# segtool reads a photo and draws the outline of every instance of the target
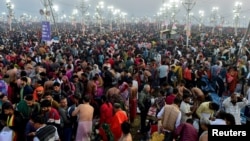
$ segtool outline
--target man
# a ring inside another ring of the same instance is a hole
[[[192,115],[195,109],[194,109],[191,111],[190,101],[191,97],[192,96],[188,93],[184,93],[183,95],[183,99],[180,106],[180,110],[182,114],[181,119],[181,121],[182,123],[187,121],[187,119],[192,119]]]
[[[166,101],[165,99],[166,104],[170,104],[169,105],[173,104],[174,99],[177,97],[178,93],[178,89],[176,88],[174,88],[172,93],[166,97]]]
[[[40,114],[40,104],[34,101],[32,94],[28,95],[23,99],[25,100],[21,100],[17,105],[17,110],[23,115],[25,120],[25,124],[27,123],[32,115],[36,115]]]
[[[176,128],[180,125],[181,119],[181,112],[179,108],[181,103],[181,98],[180,100],[177,96],[174,100],[174,103],[170,105],[166,104],[157,115],[157,118],[160,119],[161,119],[163,130],[165,133],[164,141],[172,141],[174,137],[173,138],[173,133],[175,129]]]
[[[76,90],[75,91],[76,94],[80,94],[81,97],[83,97],[84,87],[82,82],[80,80],[79,82],[79,78],[78,75],[73,75],[73,83],[75,87]]]
[[[140,112],[141,119],[141,123],[140,132],[143,133],[147,132],[146,129],[146,119],[148,111],[151,105],[151,100],[150,89],[150,85],[146,84],[145,83],[143,90],[139,95],[139,99],[138,104],[141,114]]]
[[[212,119],[214,119],[214,115],[215,111],[218,111],[219,109],[219,105],[217,103],[213,102],[203,102],[203,104],[202,102],[198,108],[197,107],[196,113],[199,119],[200,119],[204,118],[209,120],[210,119],[214,120]]]
[[[162,65],[160,65],[158,69],[159,75],[159,82],[161,86],[164,82],[168,81],[167,80],[168,72],[169,71],[169,67],[164,60],[163,62],[162,60]]]
[[[106,93],[107,98],[112,104],[117,103],[119,103],[122,99],[122,98],[120,94],[120,90],[115,86],[117,85],[113,85],[113,87],[109,88]]]
[[[66,92],[61,89],[61,84],[58,82],[54,82],[53,87],[53,92],[52,93],[53,99],[59,103],[62,96],[63,97],[67,97],[67,96]]]
[[[72,126],[73,124],[68,116],[68,109],[67,98],[61,98],[60,103],[59,111],[61,119],[61,125],[63,136],[62,136],[64,140],[65,141],[71,141],[72,131]]]
[[[94,111],[94,109],[90,104],[90,97],[86,95],[83,98],[83,104],[81,104],[73,111],[72,116],[77,116],[77,114],[79,118],[78,121],[78,125],[76,137],[76,141],[90,141],[92,129],[92,123]]]
[[[48,92],[45,92],[44,97],[44,99],[50,101],[51,102],[51,106],[57,110],[59,109],[59,103],[57,101],[56,102],[52,96],[51,92],[50,91],[46,91]]]
[[[72,123],[72,136],[73,134],[72,138],[74,141],[77,130],[78,122],[77,120],[79,118],[76,116],[72,116],[73,111],[77,108],[81,101],[80,100],[80,95],[76,94],[74,95],[73,96],[72,105],[67,104],[69,105],[67,106],[69,106],[67,112],[68,110],[68,116],[70,120]]]
[[[210,121],[210,124],[213,125],[226,125],[226,121],[225,118],[226,120],[226,115],[227,113],[221,110],[219,111],[218,111],[215,117],[216,117],[214,121]]]
[[[106,66],[102,65],[104,66],[103,69],[103,74],[104,88],[112,87],[112,76],[113,78],[112,74],[109,70],[110,68]]]
[[[21,84],[20,97],[19,95],[20,100],[23,100],[25,96],[29,94],[33,94],[33,90],[31,86],[27,84],[28,82],[28,81],[27,77],[22,77],[21,80]]]
[[[37,116],[33,118],[32,116],[31,121],[32,122],[34,127],[36,128],[36,132],[34,133],[35,137],[34,137],[33,141],[58,141],[60,140],[59,137],[57,130],[53,125],[46,125],[46,122],[44,117],[40,115]]]
[[[44,92],[44,87],[42,83],[44,83],[40,80],[38,80],[37,82],[36,80],[35,86],[35,90],[33,91],[33,95],[34,101],[39,102],[40,102],[43,96]]]
[[[51,102],[48,100],[44,100],[41,102],[41,106],[42,114],[44,115],[46,122],[46,124],[53,125],[56,127],[58,132],[60,132],[61,127],[60,126],[61,124],[59,112],[56,109],[52,108]]]
[[[110,128],[114,136],[114,141],[118,141],[119,139],[122,135],[122,133],[121,126],[123,122],[128,120],[128,118],[126,112],[121,109],[121,105],[119,103],[115,103],[114,105],[114,109],[115,115],[113,116]]]
[[[14,109],[11,103],[9,102],[5,102],[2,106],[4,113],[7,117],[6,124],[9,128],[13,130],[13,141],[24,141],[22,140],[26,137],[24,136],[25,130],[25,123],[23,117],[20,112],[14,110]]]
[[[174,137],[177,138],[179,137],[179,140],[177,141],[198,141],[198,133],[196,129],[194,128],[193,124],[193,120],[191,119],[187,119],[187,121],[186,121],[181,124],[176,128],[174,133]]]
[[[137,98],[138,88],[132,85],[132,80],[129,80],[128,83],[130,92],[128,93],[130,93],[129,100],[129,106],[130,118],[130,122],[133,123],[137,113]]]
[[[97,86],[93,77],[92,79],[88,81],[87,86],[87,93],[86,93],[90,98],[90,100],[93,100],[95,95],[96,95],[97,90]]]
[[[231,96],[231,97],[226,98],[223,102],[222,105],[225,109],[226,112],[232,114],[234,116],[236,123],[236,125],[241,125],[241,119],[240,115],[241,113],[241,109],[247,105],[248,101],[246,98],[243,98],[243,95],[239,95],[235,93],[234,92]]]
[[[192,87],[192,86],[191,84],[192,89],[191,87],[191,91],[194,97],[194,105],[199,105],[203,102],[205,101],[205,96],[203,92],[200,88],[196,87]]]

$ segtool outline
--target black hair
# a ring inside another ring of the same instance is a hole
[[[160,96],[165,96],[165,91],[164,90],[160,90],[160,92],[158,92],[162,95]]]
[[[54,82],[53,86],[59,86],[60,88],[60,83],[58,82]]]
[[[192,96],[188,93],[183,93],[183,99],[185,99],[190,97]]]
[[[230,123],[230,125],[236,125],[235,118],[231,113],[225,113],[224,117],[226,121],[229,121]]]
[[[37,115],[35,116],[31,116],[31,119],[34,123],[45,124],[45,117],[41,115]]]
[[[27,83],[28,81],[27,77],[23,76],[22,78],[21,76],[21,80]]]
[[[3,94],[0,94],[0,99],[1,99],[5,98],[3,97],[8,95]]]
[[[176,97],[174,100],[174,104],[180,105],[182,101],[179,97]]]
[[[48,96],[52,96],[52,95],[51,91],[45,91],[44,93],[44,97]]]
[[[119,103],[114,103],[114,108],[117,109],[121,108],[121,104]]]
[[[213,102],[209,103],[211,104],[211,108],[216,111],[218,111],[220,107],[217,103]]]
[[[219,110],[216,115],[216,117],[221,119],[225,119],[226,112],[222,110]]]
[[[5,102],[4,104],[3,102],[2,109],[14,109],[12,104],[9,102]]]
[[[173,91],[174,94],[177,94],[178,93],[178,89],[176,88],[174,88]]]
[[[20,76],[22,77],[27,76],[27,72],[23,70],[20,72]]]
[[[90,102],[90,97],[87,95],[86,94],[83,98],[83,101],[86,102]]]
[[[121,125],[122,132],[126,135],[126,134],[130,133],[130,123],[126,121],[124,121]]]
[[[189,118],[185,121],[188,123],[193,124],[194,120],[193,122],[193,119]]]
[[[41,103],[41,107],[51,107],[52,105],[50,101],[48,100],[43,100]]]
[[[25,96],[25,100],[30,101],[34,100],[33,99],[33,95],[31,94],[29,94]]]

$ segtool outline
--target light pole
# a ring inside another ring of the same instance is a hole
[[[168,25],[167,24],[168,20],[168,16],[171,6],[169,3],[164,2],[163,6],[160,10],[161,14],[162,12],[163,18],[164,20],[165,18],[165,23],[164,23],[166,31],[168,29]]]
[[[6,0],[6,4],[8,11],[8,18],[9,26],[9,30],[12,31],[12,19],[14,15],[14,10],[13,12],[14,6],[14,5],[10,0]]]
[[[212,9],[211,22],[213,27],[212,28],[212,35],[214,35],[214,31],[217,24],[218,12],[219,8],[217,7],[212,7]]]
[[[99,22],[100,33],[101,31],[102,33],[102,20],[103,16],[102,18],[103,13],[104,3],[103,1],[100,1],[96,7],[96,9],[98,16],[99,20],[98,18]]]
[[[108,6],[109,16],[110,32],[112,31],[112,23],[113,19],[112,14],[114,11],[114,7],[112,6]]]
[[[87,1],[89,0],[81,0],[81,2],[79,8],[81,13],[82,19],[81,20],[82,30],[82,34],[85,35],[85,21],[84,21],[86,14],[85,14],[89,8],[90,7],[89,3],[87,6]]]
[[[201,10],[199,12],[199,21],[200,19],[199,24],[199,30],[201,33],[202,29],[203,21],[204,16],[204,12],[205,11]]]
[[[238,34],[237,29],[238,31],[239,21],[240,13],[242,5],[242,3],[240,2],[235,2],[233,13],[234,13],[234,22],[235,32],[235,36],[239,35]]]
[[[78,14],[78,11],[75,7],[75,9],[73,9],[72,16],[72,24],[75,25],[75,29],[77,24],[76,18],[77,14]]]
[[[194,7],[196,3],[195,0],[186,0],[182,3],[186,10],[187,14],[186,27],[187,25],[186,32],[186,47],[190,46],[189,45],[189,37],[191,34],[191,26],[190,13],[193,8]]]
[[[172,12],[171,19],[172,17],[172,21],[173,25],[176,21],[176,15],[178,11],[178,6],[179,8],[178,3],[179,5],[179,0],[170,0],[170,7]]]

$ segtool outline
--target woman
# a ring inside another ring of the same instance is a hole
[[[227,73],[226,76],[227,83],[228,87],[228,89],[231,95],[234,91],[235,93],[235,89],[238,82],[238,73],[236,68],[232,67],[230,68],[229,68]]]
[[[93,66],[93,70],[91,70],[90,74],[91,78],[95,76],[97,75],[95,74],[99,74],[100,76],[101,71],[98,66],[99,65],[95,64]]]
[[[202,118],[200,121],[200,126],[203,131],[199,138],[199,141],[208,141],[208,126],[210,125],[210,121],[208,119]]]
[[[75,87],[73,83],[69,81],[68,77],[66,75],[62,77],[62,81],[63,83],[61,85],[61,90],[62,90],[67,93],[68,96],[75,93]]]
[[[103,88],[103,81],[102,77],[98,74],[95,74],[95,76],[97,79],[96,78],[95,83],[97,86],[96,97],[101,97],[103,94],[104,89]]]
[[[108,133],[112,132],[110,130],[110,125],[112,121],[113,111],[113,107],[111,103],[111,101],[110,103],[105,95],[103,95],[102,97],[101,95],[102,106],[101,104],[100,111],[100,122],[99,120],[100,128],[99,127],[100,134],[101,136],[103,141],[106,141],[111,140],[110,134]]]

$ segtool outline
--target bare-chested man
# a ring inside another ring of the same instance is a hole
[[[81,104],[73,111],[72,116],[78,116],[78,124],[76,136],[76,141],[90,141],[91,134],[92,130],[92,123],[94,111],[94,108],[89,104],[90,100],[90,99],[88,95],[85,95],[83,98],[83,104]]]
[[[181,97],[183,96],[183,92],[186,91],[190,93],[191,95],[191,91],[187,88],[185,86],[185,82],[183,81],[181,81],[177,87],[179,93]]]
[[[108,89],[106,93],[106,95],[109,101],[113,104],[117,102],[121,102],[120,101],[122,98],[120,94],[120,90],[115,86],[113,86],[113,87]]]
[[[133,123],[134,120],[136,116],[137,112],[137,95],[138,91],[137,87],[133,86],[132,81],[132,80],[128,82],[128,83],[130,90],[129,105],[130,122]]]
[[[194,99],[194,105],[199,106],[203,101],[204,103],[205,97],[205,96],[203,92],[200,88],[196,87],[192,87],[194,88],[191,88],[191,91],[193,95]]]
[[[91,96],[90,97],[90,100],[92,100],[96,94],[97,90],[97,86],[95,82],[94,81],[95,78],[92,78],[92,80],[89,80],[87,84],[87,95]]]

